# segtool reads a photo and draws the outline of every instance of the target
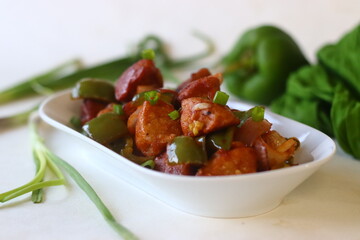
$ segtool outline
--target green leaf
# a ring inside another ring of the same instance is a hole
[[[360,25],[357,25],[354,29],[342,37],[340,41],[336,44],[331,45],[327,45],[322,48],[318,51],[317,56],[321,64],[327,68],[331,73],[336,75],[340,77],[350,86],[357,91],[358,96],[360,96],[360,31]]]
[[[319,99],[323,100],[327,102],[331,102],[333,98],[335,85],[334,80],[331,79],[326,72],[321,66],[317,65],[307,66],[303,67],[297,71],[290,75],[287,85],[287,93],[300,98],[305,99]]]
[[[348,143],[347,131],[346,122],[346,117],[347,119],[349,109],[348,106],[350,102],[350,95],[349,93],[343,86],[339,85],[336,90],[331,110],[331,121],[334,128],[334,134],[339,144],[345,152],[350,153],[351,153],[351,150]]]
[[[332,128],[330,122],[330,114],[329,112],[330,104],[318,100],[310,99],[303,99],[297,96],[295,96],[288,94],[286,94],[272,102],[270,109],[274,112],[284,116],[295,120],[320,130],[329,135],[332,135]]]
[[[356,158],[360,160],[360,108],[360,102],[356,102],[349,110],[347,118],[346,117],[347,137],[348,143],[351,150],[351,154]]]

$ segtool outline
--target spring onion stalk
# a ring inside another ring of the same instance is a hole
[[[61,65],[45,73],[31,78],[25,81],[11,87],[0,92],[0,104],[6,103],[21,99],[21,98],[28,97],[32,95],[47,95],[53,93],[53,90],[50,88],[49,83],[75,72],[76,72],[83,67],[80,61],[76,59],[77,60],[72,60]]]
[[[41,203],[43,200],[43,189],[36,189],[38,190],[34,190],[32,193],[31,199],[33,203]],[[33,157],[36,168],[36,173],[38,173],[40,169],[41,163],[40,165],[40,160],[38,156],[34,150],[33,153]]]
[[[42,139],[37,135],[34,123],[32,120],[30,124],[31,134],[31,138],[34,160],[37,166],[37,170],[36,174],[32,180],[25,184],[21,186],[6,192],[0,194],[0,202],[5,202],[20,196],[29,192],[37,191],[38,190],[47,187],[59,185],[63,185],[65,183],[65,179],[62,173],[56,165],[52,161],[49,157],[49,152],[43,144]],[[57,179],[43,181],[47,169],[53,172]],[[34,196],[36,202],[41,201],[42,197]]]
[[[53,171],[59,171],[58,167],[62,168],[75,182],[86,194],[95,205],[109,225],[125,240],[134,240],[138,238],[125,227],[118,223],[114,217],[106,206],[94,190],[75,168],[71,166],[71,165],[54,154],[49,150],[45,147],[44,142],[37,133],[36,124],[36,119],[34,118],[31,120],[33,128],[32,131],[36,138],[35,139],[36,141],[35,146],[37,146],[41,149],[46,151],[46,155],[50,165]]]
[[[80,174],[78,171],[69,164],[60,158],[50,152],[50,156],[54,162],[68,173],[69,175],[86,194],[95,205],[108,223],[120,236],[127,240],[137,239],[137,237],[126,228],[117,222],[113,215],[111,213],[94,190]]]
[[[27,123],[28,119],[32,112],[33,112],[39,107],[37,106],[36,106],[32,108],[23,112],[17,113],[17,114],[6,117],[0,118],[0,129],[7,129],[19,126]]]
[[[138,238],[126,228],[118,223],[107,207],[105,205],[91,186],[86,181],[80,174],[80,173],[69,164],[55,155],[44,145],[44,141],[38,134],[38,129],[39,119],[37,115],[33,114],[30,119],[31,138],[33,155],[37,170],[34,178],[26,184],[12,190],[0,194],[0,202],[5,202],[12,199],[32,191],[33,192],[32,201],[36,203],[41,202],[43,197],[42,188],[65,184],[65,179],[63,174],[59,168],[63,169],[78,185],[87,195],[97,208],[111,227],[125,240],[134,240]],[[56,178],[54,179],[43,181],[47,170],[52,171]]]
[[[215,50],[215,46],[213,42],[206,36],[198,32],[194,32],[193,35],[197,38],[204,42],[206,46],[205,50],[195,55],[175,60],[171,58],[167,52],[166,48],[166,44],[158,37],[154,35],[150,35],[144,38],[145,39],[138,44],[138,49],[141,51],[148,49],[152,49],[155,53],[156,57],[155,61],[157,66],[162,70],[163,68],[168,69],[172,69],[186,67],[191,65],[198,61],[207,57],[211,55]]]
[[[160,69],[163,76],[166,80],[170,82],[178,83],[181,81],[173,74],[172,70],[182,68],[189,66],[193,66],[196,62],[209,56],[215,51],[215,46],[213,42],[206,36],[198,32],[194,32],[193,35],[197,38],[205,43],[206,47],[203,51],[192,56],[187,57],[180,59],[174,59],[170,57],[168,53],[166,48],[166,44],[158,37],[154,35],[150,35],[146,37],[138,44],[137,49],[140,51],[148,49],[152,49],[157,57],[154,59],[156,66]]]

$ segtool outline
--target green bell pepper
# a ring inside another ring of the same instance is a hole
[[[101,114],[101,115],[89,121],[83,126],[83,130],[85,135],[102,144],[105,145],[124,137],[128,134],[128,130],[125,122],[123,116],[112,112]]]
[[[224,69],[224,80],[229,91],[238,97],[260,104],[268,104],[274,99],[280,96],[285,90],[287,78],[291,72],[308,63],[300,49],[294,40],[286,33],[280,29],[274,26],[260,26],[249,30],[239,39],[230,53],[223,58],[221,62]]]
[[[231,127],[224,129],[211,133],[210,134],[206,136],[206,148],[209,153],[209,155],[211,155],[220,149],[229,150],[230,150],[235,130],[236,127]]]
[[[72,91],[72,98],[75,99],[83,98],[87,98],[104,101],[105,102],[115,102],[115,90],[114,85],[110,82],[106,80],[91,78],[85,78],[87,79],[83,79],[76,84]]]
[[[197,164],[204,164],[207,160],[206,152],[199,142],[192,138],[193,137],[185,136],[179,136],[174,138],[173,142],[167,147],[167,153],[169,162],[173,164],[182,164],[186,163]]]

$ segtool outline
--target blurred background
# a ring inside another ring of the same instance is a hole
[[[322,44],[335,41],[344,33],[360,22],[360,2],[356,0],[321,0],[315,1],[305,0],[279,1],[255,0],[197,0],[168,1],[164,0],[133,0],[129,1],[117,0],[31,0],[0,0],[0,28],[1,32],[0,43],[0,71],[1,75],[0,89],[71,59],[80,57],[86,64],[93,64],[122,56],[129,52],[130,47],[147,34],[151,33],[159,36],[168,44],[172,55],[176,57],[185,56],[202,50],[204,46],[202,42],[195,38],[192,33],[196,31],[203,33],[215,42],[217,49],[215,57],[220,56],[230,49],[238,37],[248,28],[267,23],[278,25],[292,35],[302,48],[308,58],[313,61],[315,52]]]

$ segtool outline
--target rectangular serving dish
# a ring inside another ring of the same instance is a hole
[[[335,154],[335,143],[331,138],[319,131],[308,126],[270,112],[266,111],[265,117],[273,124],[273,128],[286,137],[297,137],[302,144],[294,159],[299,165],[287,168],[263,172],[241,175],[201,177],[172,175],[159,172],[142,167],[126,159],[120,155],[76,131],[70,127],[69,120],[74,116],[79,116],[81,100],[71,100],[69,90],[50,97],[43,102],[39,110],[40,117],[49,124],[86,142],[88,147],[83,149],[75,149],[81,151],[85,158],[94,163],[98,167],[140,189],[167,204],[185,212],[202,216],[227,218],[252,216],[268,212],[280,204],[284,197],[317,170]],[[246,110],[253,106],[235,101],[228,104],[231,108]]]

